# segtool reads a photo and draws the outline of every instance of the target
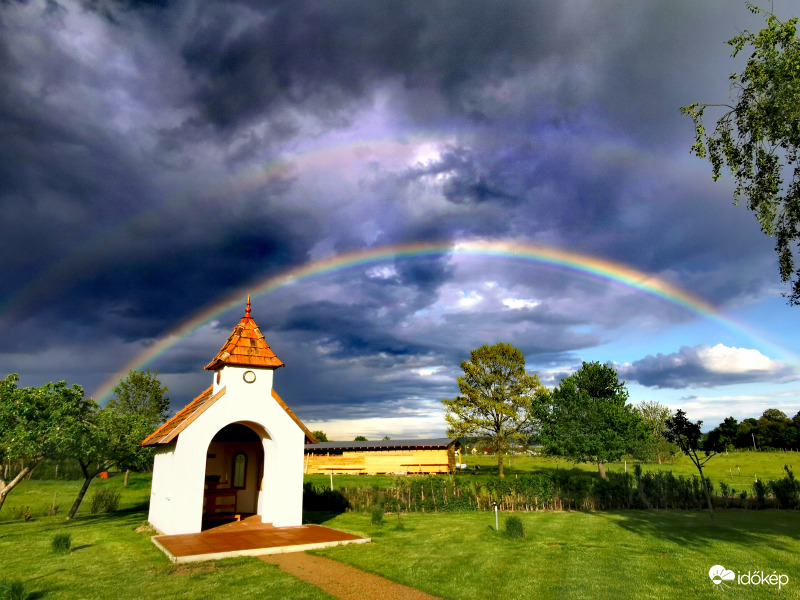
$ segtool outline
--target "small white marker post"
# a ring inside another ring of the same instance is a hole
[[[499,529],[498,516],[498,503],[495,501],[493,501],[493,505],[495,514],[496,524],[496,531],[500,530]]]
[[[333,485],[332,474],[332,470],[330,473],[330,490],[333,491]]]

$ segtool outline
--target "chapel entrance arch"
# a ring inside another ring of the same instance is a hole
[[[243,517],[255,514],[263,514],[261,496],[264,484],[264,446],[271,441],[267,432],[257,424],[240,422],[227,425],[216,433],[209,444],[206,455],[203,513],[203,528],[213,526],[221,521],[233,519],[237,515]]]

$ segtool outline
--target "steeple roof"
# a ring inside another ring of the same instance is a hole
[[[283,362],[278,358],[267,343],[259,328],[251,316],[251,306],[250,297],[248,296],[245,315],[236,326],[226,342],[211,362],[205,366],[206,370],[216,371],[226,365],[259,367],[275,369],[284,366]]]

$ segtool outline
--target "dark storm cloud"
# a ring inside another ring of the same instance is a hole
[[[435,90],[449,111],[462,114],[476,113],[469,98],[473,89],[505,79],[514,72],[515,62],[545,51],[544,41],[555,17],[554,8],[543,5],[533,12],[526,3],[477,3],[408,2],[390,6],[368,2],[344,4],[334,3],[293,2],[268,5],[254,4],[246,10],[219,3],[204,3],[203,10],[195,14],[189,38],[182,42],[181,56],[198,84],[195,96],[203,117],[221,128],[229,128],[290,105],[314,112],[322,119],[335,124],[339,118],[347,120],[351,103],[368,93],[375,84],[385,79],[399,78],[405,88]]]
[[[709,387],[756,382],[779,382],[796,381],[799,377],[790,366],[775,360],[771,360],[754,350],[724,347],[720,344],[712,348],[707,345],[692,347],[682,347],[678,352],[665,355],[660,353],[655,356],[650,355],[640,360],[621,366],[618,370],[620,377],[637,382],[647,387],[668,388],[686,388]]]
[[[390,244],[504,237],[550,244],[627,263],[691,289],[712,302],[733,304],[760,293],[773,251],[745,211],[730,208],[725,183],[709,192],[707,171],[686,166],[692,128],[677,107],[727,90],[727,38],[754,19],[726,3],[349,2],[39,2],[0,5],[0,206],[3,216],[0,336],[8,370],[33,370],[37,350],[77,381],[97,381],[76,358],[102,351],[104,374],[127,359],[190,315],[250,283],[331,254]],[[444,257],[385,262],[354,276],[313,279],[299,296],[281,303],[273,296],[260,324],[289,366],[280,376],[289,394],[329,415],[348,407],[375,415],[395,401],[436,400],[452,393],[458,366],[472,347],[503,338],[523,347],[531,366],[575,364],[581,350],[602,345],[610,332],[643,315],[665,323],[687,318],[671,308],[607,291],[584,281],[487,265],[465,273]],[[211,359],[238,317],[205,339],[159,359],[183,400],[196,395],[189,373]],[[636,374],[650,383],[714,381],[712,373],[659,375],[661,367],[636,363]],[[477,287],[494,277],[507,287],[500,294]],[[526,309],[510,310],[501,302],[508,298],[532,302]],[[472,293],[485,297],[474,309],[458,304]]]

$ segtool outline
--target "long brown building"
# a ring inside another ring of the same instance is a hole
[[[433,439],[365,441],[359,442],[326,442],[304,445],[305,461],[304,473],[309,474],[406,474],[451,473],[456,470],[456,460],[455,453],[457,440],[446,438]]]

